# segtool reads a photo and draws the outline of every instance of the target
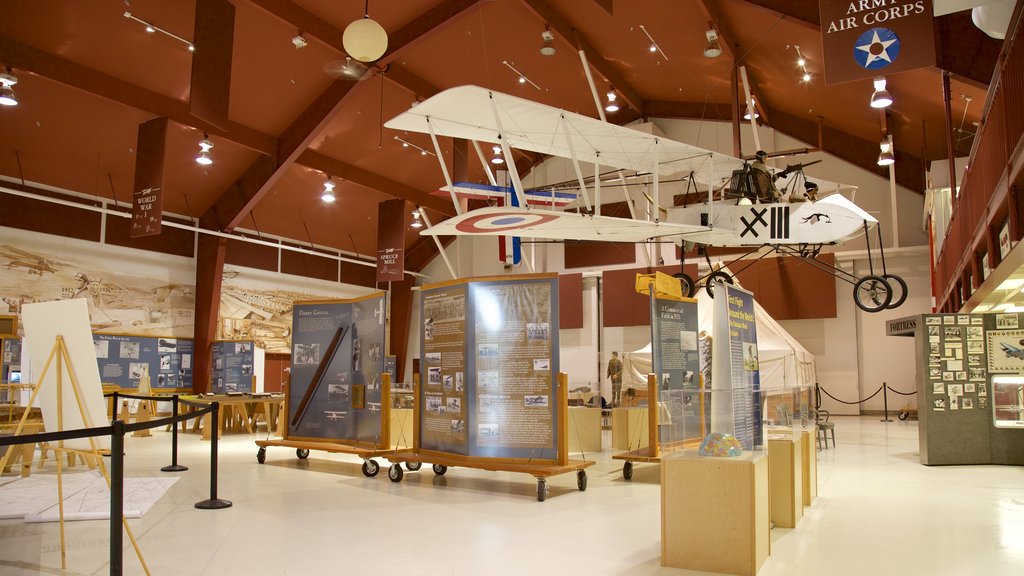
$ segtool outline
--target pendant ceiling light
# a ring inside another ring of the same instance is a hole
[[[616,103],[617,96],[614,90],[612,88],[607,94],[607,103],[604,109],[608,112],[617,112],[620,108],[617,102]]]
[[[7,106],[16,106],[18,103],[13,87],[18,81],[9,68],[7,68],[5,73],[0,73],[0,105]]]
[[[491,163],[498,165],[499,164],[504,164],[505,160],[502,156],[502,150],[500,146],[493,146],[493,155],[491,161]]]
[[[332,180],[331,176],[328,176],[324,184],[324,190],[321,197],[322,201],[326,203],[333,203],[336,199],[334,192],[335,185]]]
[[[420,213],[420,209],[418,208],[412,212],[413,220],[410,226],[413,228],[422,228],[423,224]]]
[[[890,106],[893,102],[892,95],[886,90],[886,81],[885,77],[878,77],[873,80],[874,91],[870,100],[870,106],[873,108],[884,108]]]
[[[213,147],[213,143],[209,140],[208,136],[205,132],[203,140],[199,143],[200,151],[194,160],[199,164],[204,165],[211,165],[213,161],[210,151]]]
[[[880,154],[876,163],[880,166],[888,166],[894,164],[895,160],[892,150],[891,140],[887,138],[880,143]]]
[[[386,52],[388,44],[388,37],[386,32],[380,24],[369,17],[368,12],[368,0],[367,0],[364,12],[364,17],[349,24],[343,32],[343,45],[347,53],[357,60],[364,62],[373,62],[379,59]]]

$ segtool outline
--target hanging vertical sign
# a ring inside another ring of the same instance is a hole
[[[935,64],[933,0],[851,0],[845,1],[819,0],[826,86],[885,75]]]
[[[376,281],[381,282],[402,281],[404,277],[404,256],[405,200],[395,199],[379,203],[378,211],[377,266]]]
[[[165,142],[167,125],[167,118],[158,118],[144,123],[139,126],[137,139],[135,176],[133,188],[133,197],[130,236],[134,238],[161,234]]]

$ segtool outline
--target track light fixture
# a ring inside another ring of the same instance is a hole
[[[195,48],[193,43],[178,35],[157,26],[132,14],[129,10],[123,13],[123,16],[129,19],[143,24],[147,33],[152,33],[159,32],[165,35],[185,44],[190,52],[194,52]]]
[[[421,156],[431,155],[435,155],[434,152],[429,151],[400,137],[396,135],[393,138],[401,143],[403,148],[407,148],[411,147],[419,151]]]
[[[410,225],[413,228],[420,228],[424,225],[421,219],[420,209],[418,206],[412,213],[413,220]]]
[[[503,59],[502,64],[503,64],[514,72],[518,76],[517,80],[519,84],[524,84],[528,83],[537,89],[541,90],[540,86],[535,83],[528,78],[525,74],[520,71],[514,66],[507,61]]]
[[[894,164],[895,161],[890,137],[885,137],[887,138],[880,143],[880,154],[876,163],[880,166],[888,166]]]
[[[706,32],[707,43],[703,53],[704,56],[708,58],[715,58],[721,56],[723,52],[719,43],[717,31],[711,26]]]
[[[608,101],[604,109],[608,112],[617,112],[620,108],[617,102],[617,96],[613,88],[607,94]]]
[[[796,62],[797,66],[801,71],[801,82],[805,83],[810,81],[812,77],[807,68],[807,60],[802,54],[799,45],[792,45],[797,55],[797,60]]]
[[[502,147],[495,145],[493,148],[493,155],[490,163],[498,165],[503,164],[505,161],[502,155]]]
[[[651,34],[647,30],[644,25],[640,24],[639,27],[647,37],[650,43],[648,50],[652,53],[657,52],[667,61],[668,59],[667,57],[658,44],[653,38]]]
[[[331,176],[328,175],[324,184],[324,189],[321,196],[321,200],[326,203],[333,203],[336,199],[334,192],[335,185],[332,180]]]
[[[548,27],[541,33],[542,39],[542,46],[540,50],[541,55],[546,56],[551,56],[555,54],[556,50],[553,44],[554,36]]]
[[[214,145],[208,138],[208,134],[204,133],[203,136],[203,140],[199,143],[200,151],[194,160],[199,164],[204,165],[211,165],[213,162],[210,152]]]
[[[13,87],[18,81],[8,67],[5,72],[0,74],[0,105],[7,106],[16,106],[18,103]]]
[[[886,77],[876,77],[873,82],[874,90],[870,100],[870,106],[873,108],[885,108],[891,105],[893,102],[891,94],[886,89]]]

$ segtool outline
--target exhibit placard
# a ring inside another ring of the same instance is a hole
[[[714,379],[712,397],[712,431],[734,434],[747,451],[763,446],[760,398],[760,382],[754,302],[752,293],[728,284],[715,284],[715,312],[713,342]]]
[[[138,388],[141,377],[145,374],[149,375],[151,389],[190,389],[192,385],[192,363],[193,347],[192,340],[158,337],[105,334],[92,334],[101,382],[116,385],[123,389]]]
[[[290,438],[345,440],[374,443],[379,442],[381,435],[381,375],[384,369],[385,315],[384,293],[380,292],[360,299],[295,303],[293,311],[293,343],[291,381],[288,397],[288,434]]]
[[[236,393],[253,393],[253,381],[255,360],[254,343],[250,341],[214,341],[211,346],[211,372],[210,391],[217,394]]]
[[[423,324],[422,332],[420,447],[425,449],[479,457],[555,459],[557,445],[556,376],[558,369],[558,321],[557,298],[558,281],[556,274],[492,279],[467,280],[424,288],[421,300]]]
[[[702,438],[700,411],[700,361],[698,347],[698,307],[695,299],[658,297],[652,292],[651,299],[652,311],[651,333],[654,371],[657,377],[659,441],[663,446]]]

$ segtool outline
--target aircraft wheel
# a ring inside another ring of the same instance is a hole
[[[300,448],[296,450],[296,454],[297,458],[301,459],[305,459],[308,458],[310,452],[309,449]]]
[[[900,276],[893,274],[884,274],[882,277],[888,282],[893,291],[893,295],[890,304],[886,307],[893,310],[903,304],[907,297],[908,293],[908,288],[906,283]]]
[[[447,470],[447,466],[438,464],[433,464],[432,468],[435,475],[439,476],[443,476]]]
[[[622,470],[623,478],[630,481],[633,476],[633,463],[628,461],[624,463]]]
[[[401,481],[404,475],[401,465],[397,463],[391,465],[388,472],[388,476],[391,481],[396,483]]]
[[[371,459],[363,462],[362,469],[364,476],[369,477],[373,477],[377,475],[379,471],[379,464],[375,461]]]
[[[410,471],[415,471],[419,470],[422,466],[422,462],[406,462],[405,464],[406,468]]]
[[[687,297],[693,297],[695,290],[695,282],[688,274],[679,272],[673,275],[674,278],[678,279],[680,283],[682,296]]]
[[[264,447],[260,447],[257,453],[257,457],[258,463],[262,464],[265,462],[266,458],[266,448]]]
[[[885,279],[879,276],[873,275],[868,275],[858,280],[854,287],[854,299],[857,306],[867,312],[877,312],[883,310],[890,304],[893,295],[891,287]]]
[[[728,273],[720,271],[714,271],[706,278],[705,285],[706,291],[712,298],[714,297],[713,290],[713,285],[716,283],[720,283],[732,285],[733,281],[732,277]]]

